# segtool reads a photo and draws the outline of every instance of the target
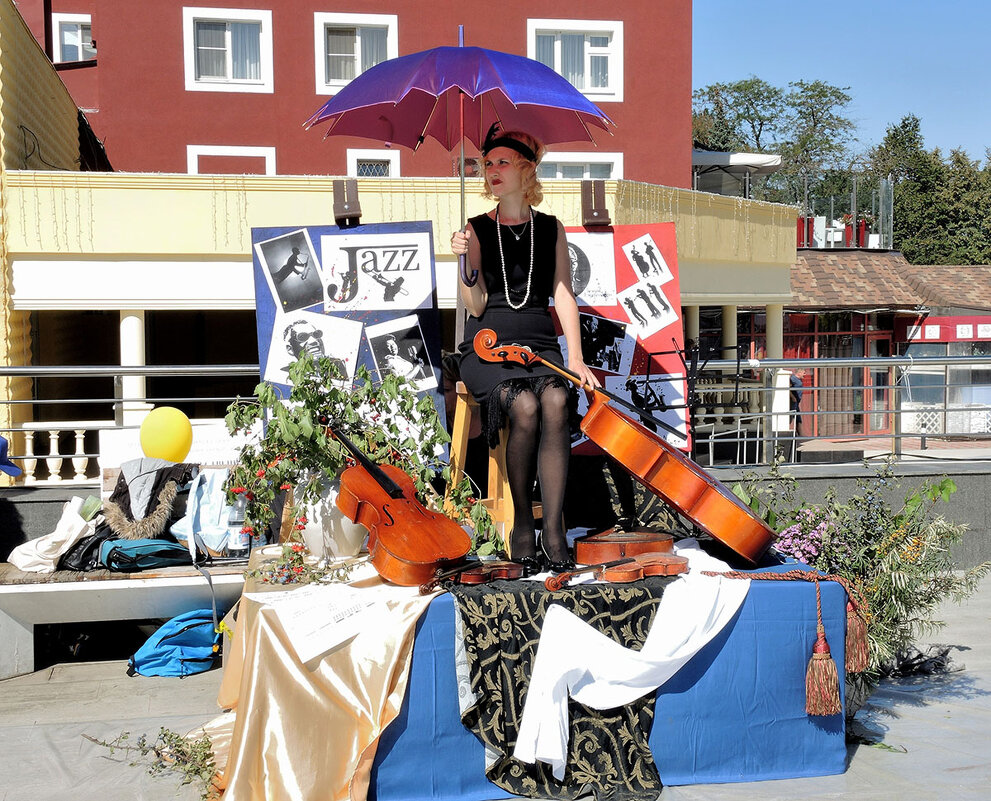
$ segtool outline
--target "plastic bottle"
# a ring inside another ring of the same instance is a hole
[[[229,514],[228,523],[228,533],[227,552],[230,557],[248,557],[250,548],[250,532],[242,532],[245,519],[246,500],[242,493],[237,499]]]

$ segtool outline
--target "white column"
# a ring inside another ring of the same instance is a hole
[[[700,331],[700,317],[698,305],[683,306],[686,346],[689,339],[697,343]]]
[[[721,320],[722,332],[722,351],[721,355],[723,359],[731,360],[735,360],[737,356],[738,332],[738,318],[737,307],[734,305],[724,305],[722,308]],[[724,371],[728,374],[732,374],[735,368]]]
[[[120,362],[122,366],[142,366],[146,365],[145,354],[145,323],[143,310],[121,310],[120,315]],[[121,383],[123,399],[121,421],[124,426],[139,426],[152,406],[142,400],[146,395],[146,382],[144,376],[124,376]]]
[[[766,304],[766,358],[783,358],[783,304]]]

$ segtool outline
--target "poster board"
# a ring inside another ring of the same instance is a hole
[[[358,366],[365,366],[377,381],[390,372],[410,377],[422,392],[430,392],[439,413],[444,420],[440,354],[440,318],[437,300],[431,222],[405,222],[362,225],[344,229],[334,226],[252,228],[252,241],[260,376],[289,396],[288,366],[305,352],[335,360],[347,387],[352,385]]]
[[[585,363],[596,373],[604,388],[642,408],[680,432],[679,436],[657,426],[657,433],[675,448],[689,449],[688,415],[684,407],[688,380],[680,352],[684,347],[675,229],[673,222],[652,224],[566,229],[574,290],[579,308],[579,322]],[[575,453],[594,452],[580,440],[575,443]],[[582,392],[579,410],[583,415],[588,406]],[[567,361],[566,344],[561,336],[562,353]]]

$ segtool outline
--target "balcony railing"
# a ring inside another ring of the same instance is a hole
[[[766,465],[778,455],[790,461],[853,461],[889,453],[898,458],[988,458],[991,454],[991,384],[948,382],[944,376],[965,369],[991,371],[991,356],[981,357],[909,357],[783,360],[779,359],[745,363],[739,377],[735,360],[710,361],[696,382],[691,420],[694,431],[693,456],[704,466]],[[24,471],[16,483],[36,486],[92,483],[100,480],[101,441],[114,434],[137,447],[138,424],[123,421],[125,408],[192,404],[209,401],[226,407],[235,397],[210,394],[211,379],[258,375],[258,365],[153,366],[149,367],[92,366],[74,367],[0,367],[0,377],[36,379],[58,377],[112,377],[117,388],[114,397],[56,398],[3,401],[8,406],[28,406],[38,419],[15,423],[1,430],[10,443],[9,455]],[[124,377],[201,376],[202,395],[180,397],[122,398]],[[796,436],[787,376],[798,368],[807,371],[801,407],[802,429]],[[87,405],[113,409],[113,415],[102,419],[57,419],[59,406],[77,408]],[[220,441],[227,437],[219,418],[193,419],[194,429]],[[10,408],[7,419],[24,419],[24,410]],[[141,456],[137,449],[126,458]],[[227,452],[234,453],[233,439]]]

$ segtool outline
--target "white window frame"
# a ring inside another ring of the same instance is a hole
[[[334,95],[349,82],[343,81],[327,81],[325,70],[325,30],[327,26],[383,27],[387,29],[386,38],[386,59],[398,58],[398,15],[385,14],[335,13],[314,12],[314,51],[315,73],[315,91],[317,95]],[[360,74],[360,61],[356,69],[356,76]]]
[[[185,73],[185,90],[190,91],[258,93],[274,93],[274,76],[272,22],[272,10],[215,8],[207,7],[182,7],[184,69]],[[255,22],[260,24],[260,60],[261,76],[257,81],[209,80],[196,80],[195,25],[196,21],[227,22]]]
[[[608,49],[609,61],[609,87],[583,90],[583,94],[592,101],[622,102],[624,98],[624,23],[619,20],[527,19],[527,54],[529,58],[536,59],[536,49],[537,33],[559,34],[564,33],[607,34],[612,38]],[[555,44],[555,63],[560,66],[560,40]],[[586,50],[586,74],[588,74],[588,54]]]
[[[353,149],[349,148],[346,152],[347,170],[347,177],[357,177],[358,167],[358,162],[363,160],[388,161],[390,165],[389,179],[400,177],[400,153],[393,149]]]
[[[548,151],[545,155],[543,160],[550,163],[569,164],[610,164],[612,173],[608,180],[623,180],[624,154],[619,152],[582,151],[566,152]],[[544,178],[540,180],[580,180],[578,179],[565,179]]]
[[[203,156],[223,156],[263,158],[265,163],[265,175],[273,176],[277,174],[276,169],[276,147],[251,146],[202,145],[187,145],[187,173],[191,175],[199,175],[199,159]]]
[[[91,14],[83,14],[52,13],[52,24],[53,40],[52,44],[53,54],[53,63],[74,63],[81,60],[76,59],[71,62],[65,62],[62,58],[61,24],[86,25],[92,27]]]

